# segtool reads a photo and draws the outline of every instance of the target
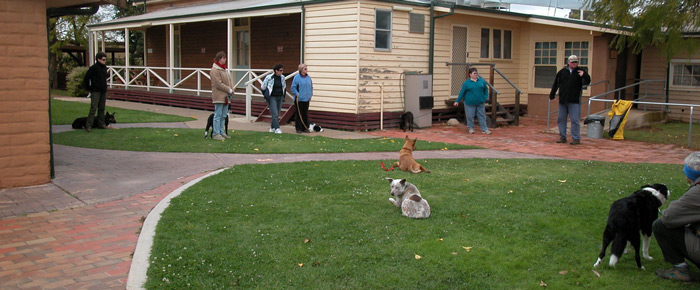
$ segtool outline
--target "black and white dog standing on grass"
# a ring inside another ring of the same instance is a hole
[[[204,133],[204,138],[210,137],[211,138],[212,137],[213,129],[213,122],[214,114],[212,113],[208,118]],[[225,125],[224,132],[228,133],[229,117],[227,113],[225,116]],[[211,133],[210,131],[211,128]]]
[[[642,254],[645,259],[651,260],[653,259],[649,254],[649,245],[652,232],[652,224],[657,219],[659,207],[669,198],[670,192],[664,184],[654,184],[652,185],[645,185],[629,196],[613,202],[610,208],[606,226],[603,234],[602,249],[594,266],[597,267],[601,262],[605,255],[606,249],[612,241],[611,254],[609,262],[610,267],[614,267],[623,253],[626,249],[628,242],[634,247],[635,253],[635,260],[638,268],[643,269],[639,253],[640,241],[639,231],[643,234]]]

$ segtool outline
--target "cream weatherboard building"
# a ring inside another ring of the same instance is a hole
[[[361,130],[379,128],[380,114],[385,124],[395,124],[405,107],[405,79],[408,74],[432,74],[433,120],[456,113],[447,101],[455,98],[466,76],[467,62],[479,68],[482,76],[492,82],[498,93],[497,102],[512,109],[516,102],[516,91],[521,92],[518,104],[531,116],[546,116],[549,91],[556,71],[565,66],[567,55],[578,54],[581,66],[589,70],[595,84],[583,92],[586,98],[626,85],[643,76],[638,56],[631,53],[612,54],[609,45],[616,32],[581,20],[556,18],[489,9],[446,1],[397,0],[393,1],[361,0],[286,1],[282,0],[244,1],[149,1],[146,14],[97,24],[90,27],[95,50],[101,49],[102,33],[117,30],[145,34],[145,66],[114,66],[113,97],[159,99],[148,95],[164,88],[168,93],[195,95],[206,100],[209,80],[205,78],[212,56],[219,50],[228,51],[231,73],[241,79],[241,95],[246,82],[278,63],[284,64],[287,73],[294,71],[298,63],[305,62],[314,81],[314,95],[310,110],[311,118],[328,127]],[[252,104],[263,102],[253,88]],[[245,102],[234,104],[233,112],[245,112],[235,106],[245,106]],[[491,66],[497,70],[491,79]],[[245,70],[258,73],[246,75]]]

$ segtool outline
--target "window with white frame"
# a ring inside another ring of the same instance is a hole
[[[700,88],[700,60],[694,60],[690,62],[686,60],[673,60],[671,63],[671,74],[670,78],[672,87],[695,88]]]
[[[535,55],[534,59],[535,63],[534,87],[539,88],[551,88],[557,72],[557,42],[535,42],[535,46],[534,51]]]
[[[579,67],[586,69],[589,64],[589,45],[588,41],[574,41],[570,42],[565,42],[565,51],[564,55],[565,59],[564,63],[568,62],[568,57],[571,55],[576,55],[579,60]]]
[[[499,29],[483,28],[481,30],[480,58],[501,59],[511,59],[512,55],[512,31]]]
[[[391,50],[392,23],[392,10],[375,9],[375,50]]]

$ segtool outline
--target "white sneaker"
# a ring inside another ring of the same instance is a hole
[[[275,133],[275,129],[274,128],[270,128],[269,131],[271,133]]]
[[[227,139],[228,139],[232,138],[228,135],[224,133],[225,134],[222,134],[223,137]]]
[[[475,133],[474,129],[469,129],[468,132],[470,134],[474,134]]]
[[[488,135],[492,134],[493,133],[489,130],[485,130],[487,131],[482,131],[482,133]]]
[[[224,140],[226,139],[222,136],[217,134],[218,135],[213,136],[212,139],[215,140],[222,141],[220,140]]]
[[[274,133],[278,134],[282,134],[282,133],[281,129],[277,128],[274,130]]]

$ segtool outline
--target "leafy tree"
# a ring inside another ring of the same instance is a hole
[[[133,65],[143,65],[144,49],[144,36],[142,31],[135,31],[131,30],[129,34],[129,44],[130,52],[129,50],[130,63]],[[129,4],[126,8],[121,8],[117,7],[113,18],[121,18],[145,13],[145,5],[132,5],[137,2],[143,2],[143,0],[130,0],[126,2]],[[124,39],[124,31],[122,30],[115,32],[121,37],[119,38]]]
[[[592,19],[599,24],[606,25],[612,28],[630,32],[629,35],[621,34],[616,36],[612,44],[619,52],[630,46],[636,54],[640,52],[647,46],[658,46],[668,59],[682,52],[693,53],[698,47],[698,39],[686,36],[700,31],[700,0],[587,0],[591,6],[592,12]]]
[[[143,2],[143,0],[128,0],[126,9],[110,5],[101,5],[98,13],[91,15],[75,15],[50,18],[48,23],[49,41],[49,58],[50,80],[52,87],[57,88],[57,73],[62,72],[66,73],[72,71],[73,67],[90,65],[85,63],[85,56],[81,54],[64,53],[63,49],[67,46],[72,46],[84,49],[86,54],[89,40],[88,31],[88,25],[123,17],[140,14],[142,14],[144,5],[134,6],[133,2]],[[136,64],[135,59],[143,59],[143,33],[130,33],[130,55],[132,58],[132,63]],[[104,34],[106,43],[122,41],[124,38],[124,31],[115,31]]]

